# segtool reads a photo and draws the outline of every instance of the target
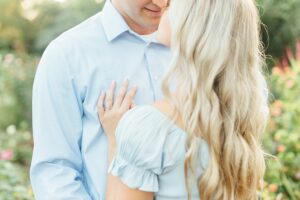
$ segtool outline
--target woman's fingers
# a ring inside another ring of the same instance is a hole
[[[132,89],[127,92],[129,82],[127,79],[122,85],[119,91],[119,92],[114,101],[114,95],[116,87],[116,81],[113,81],[109,88],[106,92],[102,92],[99,98],[98,103],[98,108],[100,117],[104,115],[106,111],[111,110],[119,110],[119,109],[124,112],[126,112],[126,111],[134,106],[133,100],[136,94],[137,90],[137,86],[133,87]],[[104,107],[102,106],[105,105]]]
[[[136,105],[134,101],[132,99],[132,102],[130,106],[130,109],[134,108]]]
[[[119,91],[119,93],[116,98],[114,102],[114,105],[112,106],[116,107],[120,107],[123,101],[126,94],[129,83],[130,82],[126,79],[124,83],[122,85]]]
[[[121,106],[123,111],[124,108],[124,110],[128,110],[131,107],[132,103],[137,91],[137,86],[134,86],[126,95],[123,101]]]
[[[116,86],[116,81],[113,81],[106,93],[105,98],[105,109],[107,110],[111,110],[113,106],[113,99]]]
[[[104,115],[105,111],[103,106],[104,104],[105,94],[106,93],[102,91],[99,97],[98,102],[98,106],[97,104],[99,116],[102,117]]]

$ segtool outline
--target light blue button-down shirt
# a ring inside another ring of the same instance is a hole
[[[37,70],[33,88],[33,124],[34,148],[30,174],[32,185],[36,199],[67,200],[87,200],[92,199],[96,200],[105,199],[107,171],[108,166],[107,157],[107,140],[99,122],[97,110],[97,102],[100,92],[108,87],[114,79],[119,85],[128,77],[131,86],[138,85],[138,92],[135,99],[136,104],[148,104],[161,97],[161,79],[170,59],[170,52],[168,48],[154,41],[144,39],[131,31],[121,16],[109,1],[107,1],[102,12],[88,19],[79,25],[64,33],[52,42],[47,48],[43,55]]]

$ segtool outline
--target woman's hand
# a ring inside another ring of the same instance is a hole
[[[102,92],[99,98],[98,103],[98,112],[100,121],[105,132],[107,136],[109,145],[109,161],[113,155],[115,151],[116,146],[115,137],[115,131],[118,123],[122,116],[126,112],[134,106],[133,100],[137,91],[137,87],[136,86],[127,92],[128,87],[129,83],[127,79],[122,85],[119,92],[114,101],[114,95],[116,86],[116,82],[114,81],[106,92]]]

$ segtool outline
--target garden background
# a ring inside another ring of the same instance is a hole
[[[50,41],[62,32],[101,10],[104,2],[99,0],[0,0],[0,200],[27,200],[34,199],[28,176],[29,167],[33,144],[31,126],[31,100],[32,84],[36,68],[42,53]],[[267,170],[264,182],[261,186],[263,199],[283,199],[300,200],[300,61],[300,0],[256,0],[259,8],[263,23],[262,28],[262,38],[266,51],[268,65],[265,71],[271,92],[270,101],[271,117],[266,131],[263,137],[263,145],[266,151],[275,157],[267,157]]]

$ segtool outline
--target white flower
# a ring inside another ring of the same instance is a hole
[[[8,135],[14,135],[15,134],[17,130],[16,131],[16,126],[15,125],[11,125],[7,127],[6,131]]]

